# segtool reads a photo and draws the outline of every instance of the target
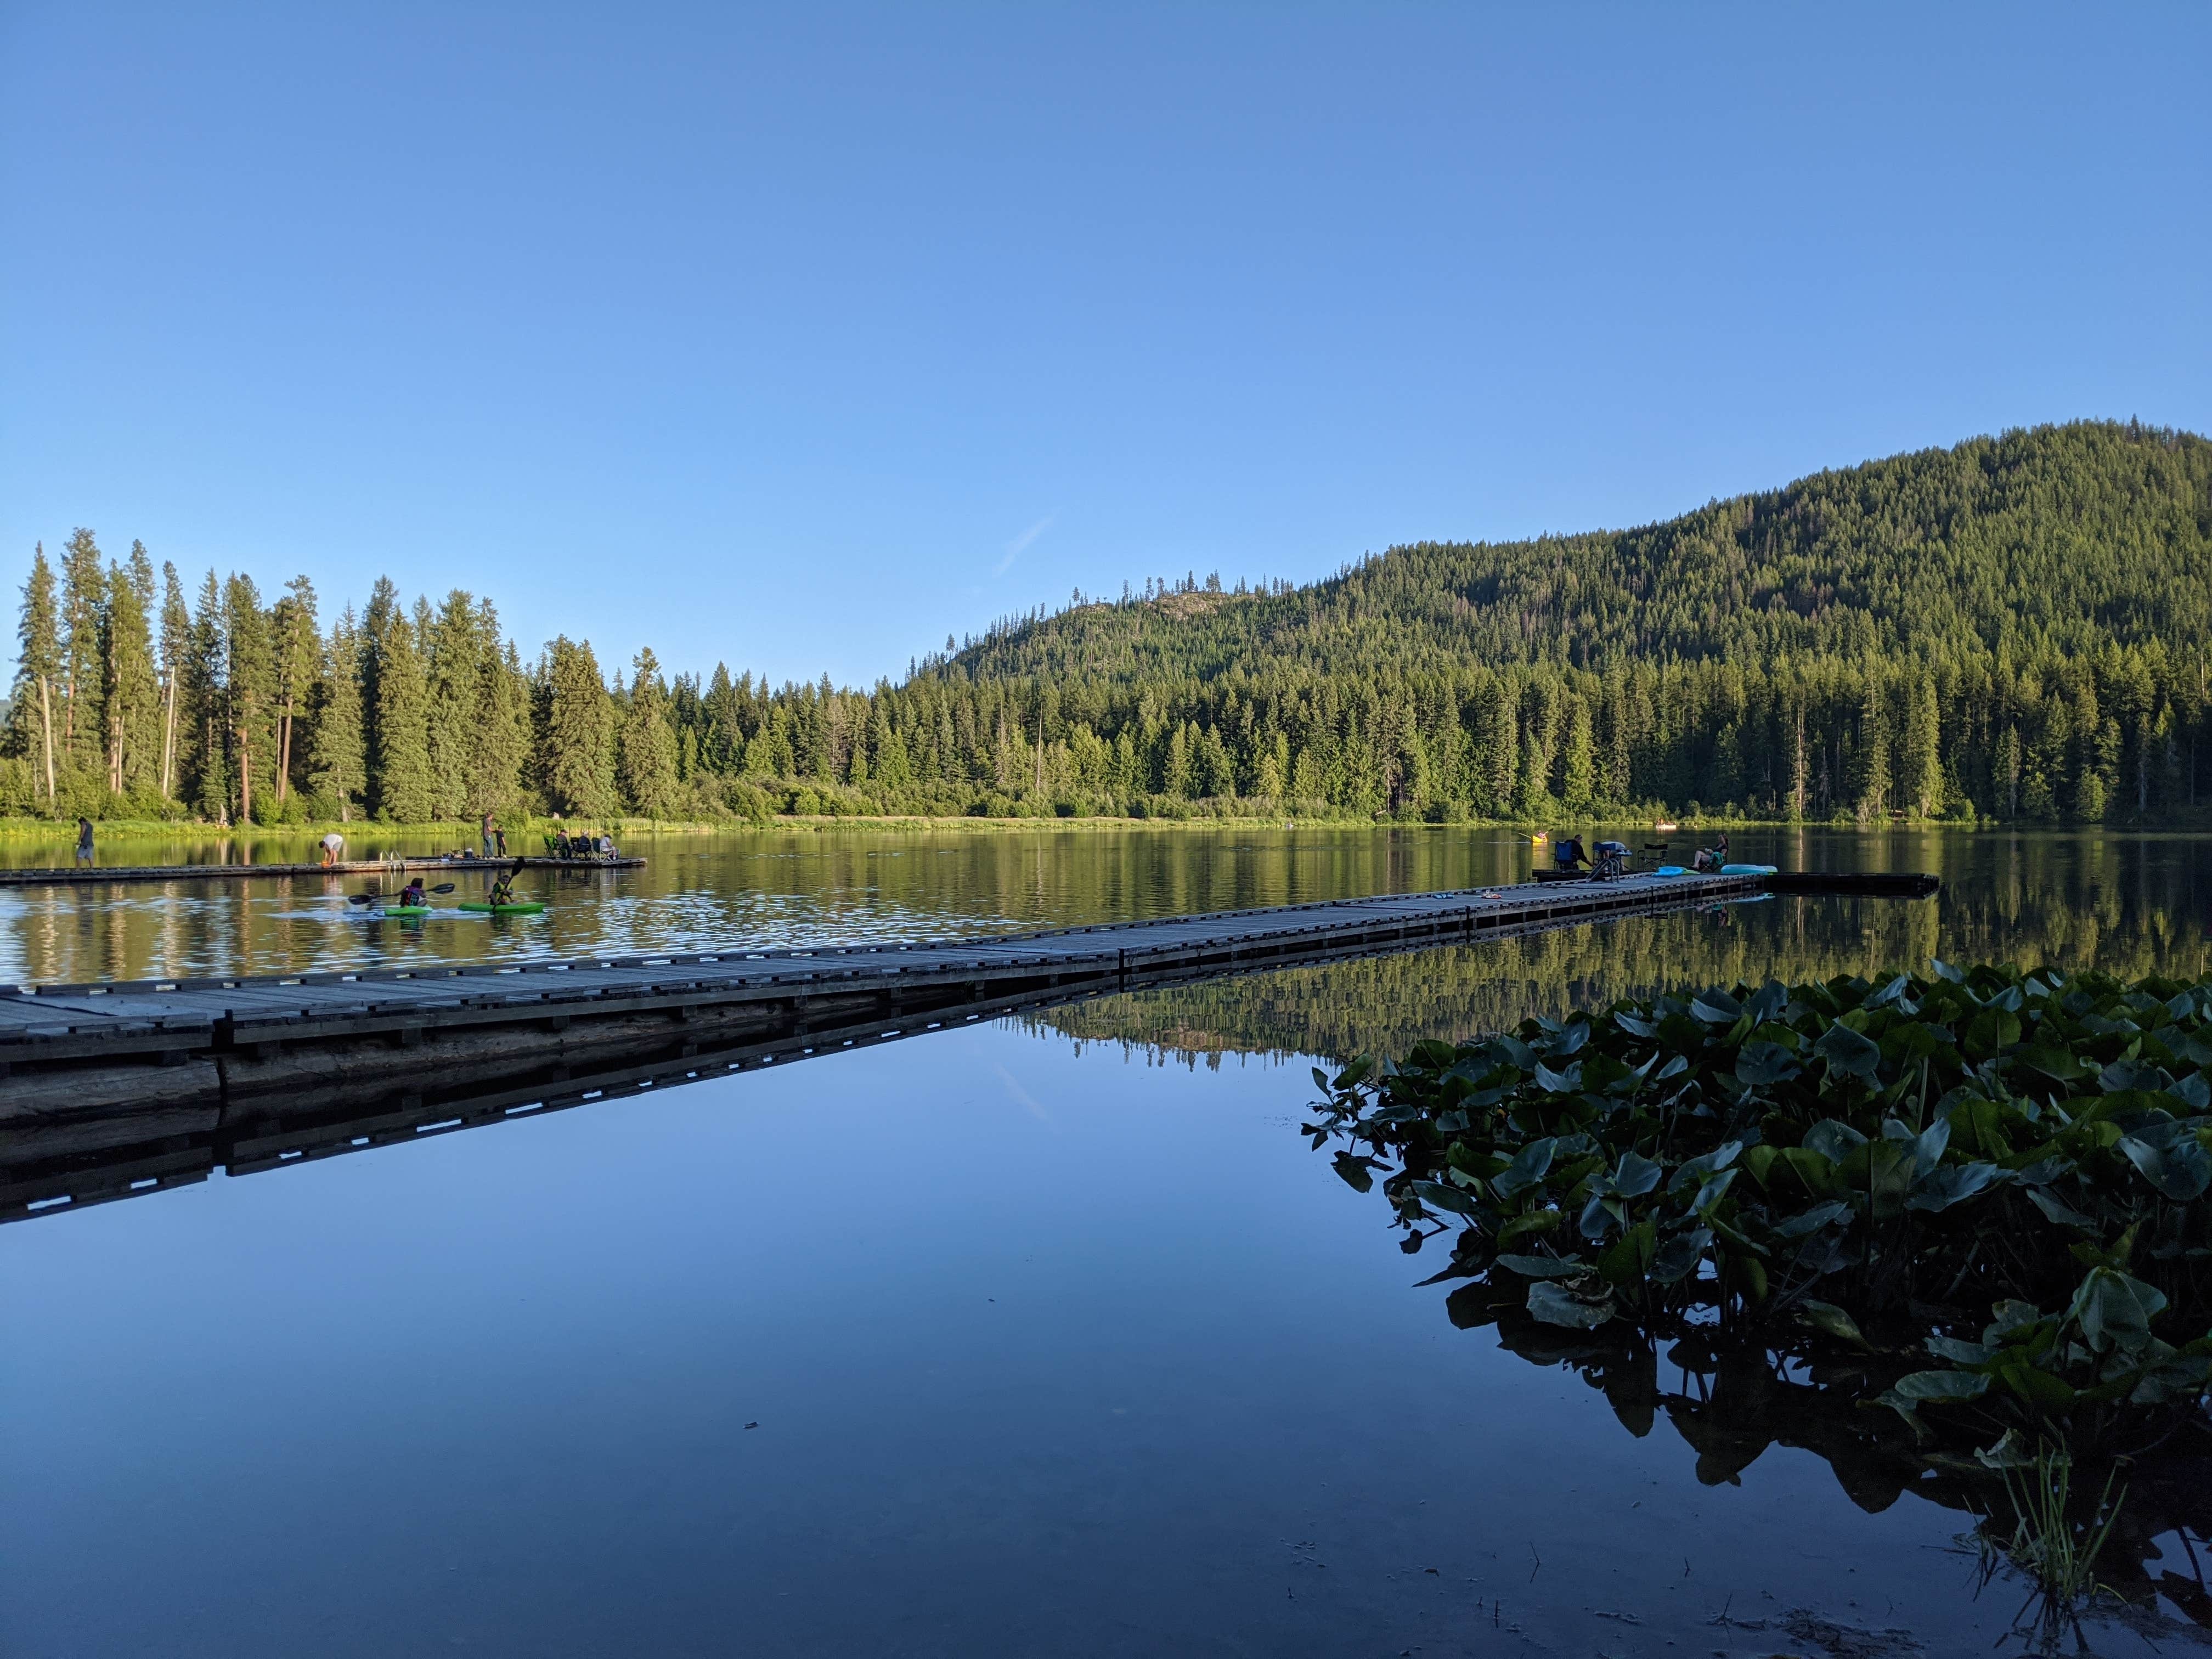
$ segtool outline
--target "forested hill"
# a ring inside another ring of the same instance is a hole
[[[52,562],[36,547],[18,611],[19,659],[0,746],[0,815],[192,817],[228,823],[374,817],[411,823],[520,811],[658,818],[846,814],[1565,819],[1738,813],[1788,820],[1954,817],[2042,823],[2194,821],[2212,792],[2212,443],[2133,426],[2077,423],[1832,471],[1646,528],[1507,544],[1402,547],[1312,587],[1241,593],[1189,582],[1017,623],[870,690],[769,683],[723,664],[667,677],[649,647],[609,676],[586,640],[558,637],[526,659],[485,595],[405,598],[386,580],[331,620],[305,574],[270,599],[252,574],[208,571],[196,586],[138,544],[115,560],[81,526]]]
[[[2087,654],[2106,643],[2195,647],[2212,634],[2212,443],[2197,435],[2127,424],[2087,422],[2025,430],[1816,474],[1778,489],[1734,498],[1651,526],[1498,544],[1425,544],[1395,548],[1310,587],[1246,592],[1185,584],[996,629],[938,670],[955,677],[1153,681],[1295,665],[1323,673],[1544,662],[1587,668],[1723,658],[1745,665],[1804,657]]]

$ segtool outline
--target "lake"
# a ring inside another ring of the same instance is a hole
[[[1966,1516],[1913,1492],[1871,1491],[1797,1437],[1770,1400],[1747,1416],[1670,1368],[1657,1413],[1624,1410],[1581,1369],[1452,1325],[1429,1260],[1401,1255],[1380,1195],[1353,1193],[1300,1133],[1313,1064],[1652,988],[1992,958],[2184,974],[2205,972],[2212,839],[2166,836],[1737,834],[1737,855],[1811,867],[1933,870],[1947,886],[1928,902],[1778,899],[1127,995],[0,1227],[0,1308],[11,1339],[0,1400],[13,1430],[0,1521],[0,1650],[11,1655],[819,1654],[1981,1654],[2006,1633],[2023,1590],[2003,1576],[1981,1587]],[[642,872],[527,877],[555,908],[538,923],[361,923],[313,883],[0,892],[0,980],[71,980],[998,930],[1510,880],[1530,848],[1500,832],[1440,830],[738,835],[641,841]],[[2094,1626],[2098,1652],[2170,1651],[2190,1642],[2191,1541],[2172,1531],[2150,1545],[2175,1583],[2142,1627]]]

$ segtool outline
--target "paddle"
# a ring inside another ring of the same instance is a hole
[[[362,893],[348,896],[348,903],[356,905],[380,904],[389,902],[397,895]],[[450,894],[455,890],[455,884],[447,883],[427,889],[428,893],[434,895]]]

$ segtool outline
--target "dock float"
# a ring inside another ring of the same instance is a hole
[[[799,951],[722,951],[245,977],[0,988],[0,1221],[205,1178],[219,1164],[235,1174],[644,1087],[852,1047],[1092,996],[1350,957],[1431,947],[1757,897],[1769,877],[1660,877],[1408,894],[1006,935]]]
[[[381,876],[395,871],[437,872],[513,869],[518,858],[457,858],[448,855],[399,858],[384,860],[343,860],[327,866],[319,862],[270,864],[196,864],[175,866],[48,866],[0,869],[0,889],[57,885],[78,887],[125,883]],[[643,856],[556,858],[527,854],[519,859],[525,868],[583,871],[641,868],[647,863]]]

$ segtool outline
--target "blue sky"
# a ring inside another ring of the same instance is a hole
[[[0,9],[0,579],[18,588],[33,544],[91,525],[109,550],[252,571],[270,588],[305,570],[332,605],[387,572],[408,591],[489,592],[527,652],[557,631],[592,639],[610,668],[649,641],[668,665],[867,682],[999,614],[1185,570],[1308,579],[1395,541],[1494,538],[1644,521],[1808,471],[2017,425],[2096,415],[2212,429],[2212,8],[1459,6],[145,7],[15,3]]]

